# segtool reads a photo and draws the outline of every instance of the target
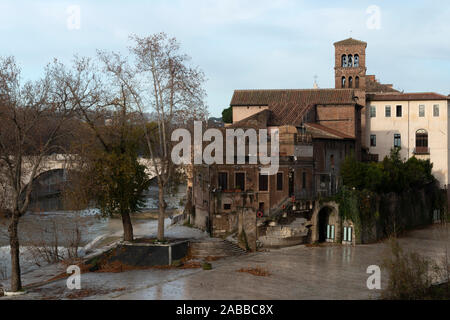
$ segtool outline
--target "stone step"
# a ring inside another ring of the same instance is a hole
[[[202,258],[210,256],[218,257],[235,256],[244,254],[247,252],[236,245],[226,240],[215,239],[213,240],[195,241],[191,242],[190,250],[193,257]]]

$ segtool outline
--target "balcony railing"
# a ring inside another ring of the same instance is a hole
[[[338,183],[336,175],[324,174],[315,174],[314,185],[313,190],[305,190],[297,191],[294,193],[296,200],[314,200],[314,199],[330,197],[336,195],[338,188]]]
[[[414,154],[421,155],[428,155],[430,154],[430,150],[429,147],[416,147],[414,150]]]

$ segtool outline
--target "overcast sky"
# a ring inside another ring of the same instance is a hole
[[[407,91],[435,91],[446,95],[450,93],[450,4],[449,0],[435,1],[316,1],[284,0],[152,0],[142,1],[134,0],[122,1],[100,0],[78,1],[16,1],[3,0],[0,4],[0,30],[1,38],[0,55],[15,55],[26,78],[34,78],[42,74],[43,67],[54,58],[69,61],[74,54],[93,56],[96,49],[125,51],[128,44],[128,34],[135,33],[141,36],[163,31],[181,41],[183,51],[192,57],[194,63],[202,68],[208,79],[206,86],[211,116],[220,116],[222,109],[228,106],[234,89],[256,89],[311,88],[316,74],[320,88],[334,87],[334,51],[333,42],[351,37],[368,42],[367,55],[368,74],[376,74],[378,79],[385,83],[393,83],[396,88]],[[72,5],[80,8],[80,25],[75,18]]]

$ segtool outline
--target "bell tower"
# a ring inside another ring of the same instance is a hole
[[[366,55],[365,53],[368,43],[351,38],[334,43],[335,49],[335,88],[338,89],[351,88],[356,89],[365,90],[366,64]]]

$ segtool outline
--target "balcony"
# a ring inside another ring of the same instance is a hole
[[[414,150],[414,154],[417,155],[428,155],[430,154],[430,150],[429,147],[416,147]]]
[[[332,197],[332,196],[336,195],[338,188],[338,184],[337,177],[332,174],[316,174],[314,180],[314,185],[313,190],[306,190],[296,191],[294,194],[296,200],[314,200],[320,198]]]

